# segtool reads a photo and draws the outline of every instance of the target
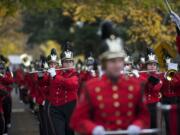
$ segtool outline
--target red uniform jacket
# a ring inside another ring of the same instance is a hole
[[[145,93],[145,100],[147,104],[154,103],[156,103],[160,101],[161,99],[161,95],[160,91],[162,86],[161,74],[157,73],[143,73],[143,75],[146,79],[144,91]],[[153,82],[148,81],[148,79],[151,75],[152,76],[156,78],[160,79],[159,83],[155,84],[151,83]]]
[[[2,103],[5,96],[9,94],[8,93],[6,87],[4,85],[0,84],[0,113],[4,112],[3,111]]]
[[[110,130],[127,129],[129,125],[133,124],[138,126],[142,128],[148,128],[150,123],[149,114],[145,104],[143,101],[143,96],[141,90],[141,86],[140,81],[134,78],[130,78],[122,76],[116,84],[114,84],[108,79],[106,75],[103,75],[102,78],[97,78],[92,80],[88,82],[84,88],[83,92],[74,111],[71,119],[70,126],[77,132],[82,134],[86,134],[90,135],[95,127],[101,124],[106,130]]]
[[[93,76],[91,72],[89,71],[81,71],[79,75],[79,80],[80,88],[78,92],[79,95],[82,91],[82,88],[84,84],[85,83],[90,80],[97,77],[98,76]]]
[[[27,87],[29,92],[28,92],[30,97],[33,98],[35,98],[37,93],[38,85],[37,87],[38,78],[37,73],[29,74],[27,72],[27,79],[26,77]]]
[[[96,78],[96,76],[93,76],[91,72],[89,71],[81,71],[79,77],[80,77],[80,81],[81,83],[86,82],[94,78]]]
[[[6,72],[4,76],[2,77],[0,77],[0,84],[1,84],[6,88],[6,92],[7,90],[9,94],[6,96],[10,96],[10,92],[12,91],[12,87],[11,89],[10,85],[13,84],[13,78],[10,72]]]
[[[18,84],[20,86],[24,85],[24,73],[22,69],[20,68],[16,70],[15,76],[15,80],[16,84]]]
[[[45,101],[47,99],[48,93],[49,78],[50,80],[49,75],[49,73],[45,72],[44,74],[43,72],[43,77],[39,78],[41,77],[38,77],[37,86],[36,101],[39,105],[42,105],[43,101]]]
[[[67,103],[77,99],[77,93],[79,84],[78,83],[78,79],[77,74],[75,70],[68,70],[64,71],[58,72],[57,73],[55,77],[50,79],[49,88],[48,87],[49,93],[49,98],[48,96],[49,101],[52,105],[57,106],[63,105]]]
[[[168,80],[164,78],[163,80],[163,84],[161,90],[161,91],[163,98],[170,97],[175,97],[179,95],[180,97],[180,73],[176,73],[175,76],[174,76],[172,81],[168,81]]]

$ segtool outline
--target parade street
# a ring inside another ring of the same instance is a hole
[[[38,130],[38,120],[34,116],[27,106],[22,103],[21,104],[16,93],[15,92],[14,90],[12,93],[13,102],[12,113],[12,126],[9,131],[9,135],[38,135],[39,131]]]

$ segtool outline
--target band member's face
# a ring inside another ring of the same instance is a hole
[[[65,68],[70,68],[74,66],[74,61],[72,60],[64,60],[62,63],[62,67]]]
[[[130,64],[125,64],[125,65],[124,69],[130,71],[128,70],[132,70],[132,65]]]
[[[155,63],[148,63],[147,66],[147,70],[157,70],[157,64]]]
[[[52,61],[49,65],[50,68],[56,68],[57,67],[57,63],[53,62]]]
[[[108,60],[107,59],[105,67],[106,73],[113,77],[118,77],[123,69],[124,69],[124,58],[116,58]]]

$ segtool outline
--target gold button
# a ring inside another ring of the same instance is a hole
[[[106,117],[107,115],[107,114],[103,112],[101,115],[102,117]]]
[[[129,87],[128,85],[128,90],[131,91],[135,90],[134,89],[134,88],[131,84]]]
[[[116,93],[114,93],[112,97],[114,98],[112,99],[118,99],[119,97],[120,96]]]
[[[121,120],[117,120],[116,123],[117,125],[121,125],[122,123],[122,121]]]
[[[96,87],[95,90],[96,93],[98,93],[102,90],[101,89],[100,87]]]
[[[128,113],[127,111],[127,116],[131,116],[132,114],[132,112],[130,110]]]
[[[115,114],[115,116],[118,116],[116,117],[120,116],[120,112],[118,111],[116,111]]]
[[[100,105],[99,103],[99,108],[102,109],[104,108],[104,104],[102,102]]]
[[[114,85],[113,84],[112,89],[113,91],[117,91],[118,90],[118,86]]]
[[[100,101],[104,98],[100,95],[98,95],[97,98],[98,101]]]
[[[133,99],[134,96],[131,94],[129,94],[128,97],[128,99]]]
[[[116,101],[116,103],[115,101],[113,105],[115,106],[113,107],[117,107],[116,108],[120,106],[120,103]]]
[[[133,107],[133,103],[129,102],[131,103],[128,103],[128,107],[131,108]]]

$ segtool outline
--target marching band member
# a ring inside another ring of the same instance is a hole
[[[51,94],[55,93],[56,94],[53,90],[55,87],[55,90],[59,89],[58,86],[58,84],[61,84],[57,80],[59,78],[54,78],[57,76],[61,76],[61,72],[57,70],[57,71],[55,70],[59,68],[58,62],[59,64],[59,59],[57,55],[56,49],[53,48],[51,51],[51,54],[47,56],[48,68],[49,66],[47,73],[46,72],[42,75],[44,75],[41,81],[40,82],[43,88],[43,92],[45,96],[45,105],[43,100],[42,104],[44,104],[44,111],[46,119],[46,123],[47,129],[44,129],[47,131],[45,131],[47,135],[53,135],[55,134],[54,127],[52,124],[52,121],[50,115],[50,111],[49,109],[51,105],[51,101],[53,97],[54,98],[57,97]],[[54,82],[56,81],[58,82],[55,86],[53,83]],[[40,73],[38,76],[40,75],[41,77]],[[46,87],[47,85],[47,89]]]
[[[160,92],[162,85],[161,76],[163,76],[159,73],[158,72],[158,63],[157,59],[155,55],[151,50],[147,56],[146,61],[147,72],[141,73],[141,76],[143,76],[145,80],[146,83],[145,84],[144,93],[145,91],[145,101],[148,107],[150,113],[151,119],[151,128],[157,128],[157,117],[156,115],[157,111],[156,106],[159,101],[160,103],[161,98],[161,94]]]
[[[5,65],[7,62],[9,60],[2,55],[0,57],[0,67],[1,65],[0,74],[1,72],[0,80],[0,84],[4,86],[6,91],[7,91],[8,94],[4,97],[2,101],[3,101],[2,104],[3,109],[4,113],[5,127],[4,134],[7,134],[8,132],[8,128],[10,128],[11,124],[11,117],[12,103],[12,99],[11,94],[12,88],[10,86],[13,82],[13,78],[11,73],[10,72],[5,66]]]
[[[76,69],[78,74],[80,75],[80,74],[82,70],[83,63],[79,58],[76,64]]]
[[[74,62],[72,49],[70,46],[70,44],[66,44],[66,45],[63,52],[62,51],[61,58],[62,68],[64,68],[65,69],[59,72],[59,73],[51,68],[49,72],[51,77],[50,79],[49,86],[49,105],[50,103],[49,110],[49,117],[54,135],[74,135],[74,133],[69,127],[69,120],[71,116],[73,110],[76,104],[77,95],[78,87],[78,78],[77,73],[74,68]]]
[[[146,70],[146,68],[145,57],[140,55],[139,60],[137,65],[137,69],[140,71],[142,71]]]
[[[113,44],[109,43],[114,39],[110,38],[111,35],[109,35],[108,43],[103,45],[101,49],[100,58],[104,71],[104,75],[100,78],[96,78],[91,80],[86,83],[83,89],[83,93],[81,95],[77,105],[72,116],[71,121],[71,127],[77,132],[81,134],[94,135],[104,135],[106,131],[118,130],[120,129],[129,131],[129,134],[134,135],[140,133],[141,129],[149,127],[149,114],[145,104],[143,101],[143,96],[141,90],[142,90],[140,81],[137,80],[139,79],[131,78],[120,73],[124,67],[124,59],[126,55],[122,47],[122,44],[118,44],[121,42],[117,42],[117,44]]]
[[[79,84],[80,82],[79,86],[80,85],[78,94],[79,93],[80,94],[82,89],[81,88],[83,87],[84,83],[96,77],[97,77],[97,75],[94,69],[95,60],[92,56],[91,54],[90,56],[88,56],[85,62],[84,69],[80,72],[79,79]]]
[[[178,135],[180,134],[180,130],[178,127],[178,126],[180,123],[180,118],[179,113],[180,115],[180,108],[179,110],[180,104],[180,78],[179,67],[179,63],[173,62],[172,61],[167,64],[168,70],[164,75],[163,86],[161,90],[163,95],[162,102],[164,104],[175,105],[177,106],[176,113],[172,110],[169,112],[165,112],[165,118],[166,130],[167,134],[172,135]],[[176,39],[176,46],[178,53],[179,56],[180,52],[180,18],[177,14],[172,11],[170,15],[171,19],[176,25],[177,36]],[[173,119],[174,118],[176,119]]]
[[[5,128],[5,121],[4,116],[3,105],[3,101],[4,97],[8,95],[8,92],[7,92],[5,87],[1,84],[0,85],[0,135],[3,135]]]
[[[47,119],[44,104],[45,106],[45,101],[48,94],[47,92],[48,90],[48,82],[49,74],[47,72],[43,72],[44,69],[45,71],[48,67],[47,60],[45,56],[41,55],[40,58],[39,62],[38,63],[38,71],[36,75],[34,76],[36,93],[35,98],[36,103],[39,105],[39,113],[38,111],[39,121],[40,135],[47,135],[48,131],[47,130],[48,126],[47,125]]]
[[[133,65],[134,67],[134,63],[133,60],[130,56],[126,56],[124,60],[125,64],[124,69],[124,73],[132,77],[140,78],[138,77],[140,77],[139,73],[137,69],[134,69]]]

